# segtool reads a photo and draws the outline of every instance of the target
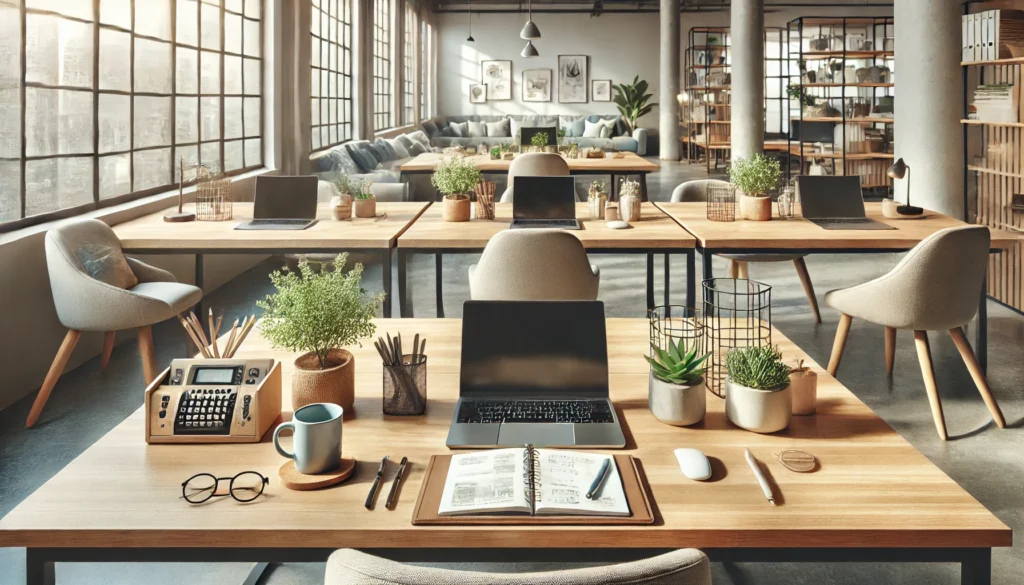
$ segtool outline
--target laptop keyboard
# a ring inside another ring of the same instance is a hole
[[[869,218],[831,218],[829,219],[824,219],[816,220],[824,223],[844,225],[842,224],[854,224],[869,223],[873,221]]]
[[[250,225],[275,225],[300,226],[308,224],[312,220],[304,219],[254,219],[250,221]]]
[[[612,423],[614,420],[607,400],[577,400],[475,401],[463,400],[458,413],[457,423]]]
[[[574,227],[576,224],[576,220],[565,219],[539,220],[521,220],[523,219],[515,221],[521,225],[539,225],[557,227],[563,226],[570,227]]]

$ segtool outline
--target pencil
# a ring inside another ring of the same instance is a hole
[[[189,336],[196,345],[200,353],[205,357],[209,357],[205,349],[202,344],[199,340],[194,333],[186,320],[179,315],[178,318],[181,323]]]
[[[230,332],[229,336],[225,345],[224,357],[227,358],[233,357],[229,353],[237,332],[237,328],[239,323],[238,319],[235,319]]]
[[[217,344],[216,335],[215,321],[212,309],[211,307],[208,314],[209,332],[210,344],[211,350],[215,358],[221,358]]]

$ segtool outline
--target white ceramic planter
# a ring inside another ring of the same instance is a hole
[[[788,428],[792,415],[792,400],[790,387],[775,391],[758,390],[733,383],[726,379],[726,413],[729,420],[738,427],[754,432],[763,433],[772,433]]]
[[[660,380],[650,373],[649,378],[649,407],[653,415],[664,423],[675,426],[687,426],[695,424],[703,420],[706,410],[706,390],[705,379],[701,378],[698,383],[688,386],[670,384]]]

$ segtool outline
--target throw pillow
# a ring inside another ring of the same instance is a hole
[[[486,135],[489,137],[511,137],[509,119],[506,118],[499,121],[485,123],[486,129]]]
[[[409,133],[409,137],[414,141],[419,142],[423,146],[425,150],[430,151],[430,139],[422,130],[418,130],[413,132]]]
[[[468,137],[474,138],[487,136],[487,130],[486,126],[484,122],[480,122],[468,121]]]
[[[347,151],[347,148],[336,148],[331,151],[330,157],[334,162],[334,170],[338,171],[344,174],[357,174],[359,171],[358,167]]]
[[[582,136],[588,138],[600,138],[604,125],[600,123],[591,122],[590,120],[585,120],[585,126],[584,131]]]
[[[422,123],[422,129],[426,132],[428,136],[433,136],[439,133],[441,131],[438,127],[432,120],[427,120]]]
[[[355,163],[362,174],[369,173],[374,170],[379,162],[374,156],[371,151],[362,148],[349,146],[347,147],[349,155]]]
[[[583,118],[570,118],[560,117],[559,122],[559,127],[565,130],[565,136],[570,138],[575,137],[582,137],[585,127]]]
[[[391,159],[388,158],[389,154],[386,149],[382,146],[376,143],[372,143],[370,144],[366,144],[364,148],[373,154],[377,161],[382,163],[386,162]]]
[[[605,120],[598,123],[602,126],[601,133],[601,138],[610,138],[613,132],[615,124],[614,120]]]
[[[520,132],[523,125],[521,119],[514,118],[510,118],[510,136],[514,137],[518,136]]]
[[[414,141],[406,134],[402,134],[395,139],[403,146],[404,146],[409,153],[412,154],[412,144],[418,144],[418,142]]]
[[[87,244],[76,249],[76,254],[86,273],[93,278],[109,285],[122,289],[129,289],[135,287],[139,282],[137,278],[120,249],[111,246],[99,244]]]
[[[409,153],[405,146],[397,139],[385,139],[391,147],[396,153],[397,158],[409,158]]]
[[[398,157],[395,151],[384,138],[377,138],[374,144],[376,150],[383,154],[382,162],[387,162],[396,160]]]
[[[452,130],[453,136],[461,138],[469,136],[469,122],[457,123],[453,122],[449,124],[449,128]]]
[[[426,153],[430,151],[420,143],[415,140],[411,141],[411,146],[407,146],[410,156],[414,157],[420,154]]]
[[[446,127],[441,130],[440,135],[442,137],[453,137],[454,135],[451,128],[450,127]]]

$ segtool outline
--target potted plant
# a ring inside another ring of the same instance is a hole
[[[334,220],[347,220],[351,218],[352,214],[352,184],[347,174],[339,174],[334,182],[335,186],[339,194],[332,197],[330,203]]]
[[[530,142],[533,148],[536,152],[540,152],[545,150],[548,145],[548,138],[546,133],[542,132],[537,132],[530,138]]]
[[[608,198],[605,181],[598,179],[590,183],[588,190],[588,207],[591,219],[600,219],[604,217],[604,211]]]
[[[760,433],[771,433],[787,428],[792,416],[792,401],[790,389],[790,368],[783,363],[781,352],[774,346],[763,346],[732,349],[726,355],[727,374],[726,385],[726,413],[729,420],[741,428]]]
[[[637,75],[630,84],[618,84],[613,86],[616,94],[613,100],[629,127],[630,133],[637,128],[638,119],[650,112],[657,103],[648,103],[653,96],[647,92],[648,84],[645,80],[640,80]]]
[[[350,414],[354,399],[354,356],[344,348],[372,335],[375,330],[373,319],[383,303],[384,294],[370,296],[361,288],[362,264],[356,264],[351,271],[343,271],[348,254],[341,254],[334,260],[334,270],[315,271],[305,259],[299,261],[298,273],[288,270],[272,272],[270,279],[277,292],[256,304],[265,311],[260,323],[261,331],[273,347],[303,353],[295,359],[292,377],[292,406],[294,410],[309,404],[324,402],[338,404]]]
[[[355,217],[362,218],[374,218],[376,215],[376,200],[371,191],[372,182],[368,180],[360,184],[353,195],[353,210]]]
[[[752,157],[735,159],[728,169],[728,174],[731,182],[741,192],[740,199],[740,213],[743,220],[766,221],[771,220],[772,212],[771,192],[777,189],[781,170],[778,160],[760,153],[755,153]]]
[[[478,167],[469,159],[457,157],[444,157],[437,166],[431,180],[434,186],[445,196],[443,202],[443,216],[445,221],[456,222],[468,221],[470,217],[470,209],[471,195],[474,191],[482,176]]]
[[[494,146],[489,149],[489,154],[490,160],[500,160],[502,155],[502,150],[501,146]]]
[[[642,205],[642,195],[640,185],[638,181],[626,179],[622,182],[619,189],[619,205],[621,220],[630,223],[639,221],[641,217]]]
[[[501,156],[503,160],[513,160],[515,155],[515,149],[513,143],[504,143],[500,145],[501,151]]]
[[[698,357],[696,343],[687,350],[681,338],[678,344],[669,336],[668,347],[663,349],[652,343],[651,347],[654,358],[644,356],[651,366],[649,378],[649,407],[653,415],[664,423],[676,426],[686,426],[698,423],[704,418],[706,409],[706,388],[704,375],[704,369],[700,367],[711,353]]]

